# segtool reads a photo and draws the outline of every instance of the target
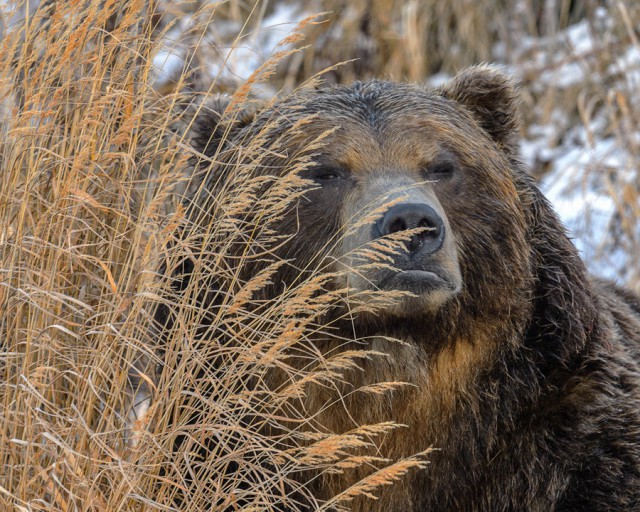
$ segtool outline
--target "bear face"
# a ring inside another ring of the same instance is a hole
[[[482,291],[472,289],[471,275],[478,275],[481,269],[471,268],[482,262],[489,270],[495,261],[522,259],[516,244],[524,239],[524,233],[515,231],[524,223],[507,156],[461,105],[442,96],[415,86],[387,83],[369,82],[328,94],[306,104],[305,110],[313,113],[317,129],[334,129],[316,163],[303,174],[318,184],[299,205],[300,232],[314,232],[312,223],[332,228],[321,237],[322,247],[339,233],[333,252],[336,261],[346,269],[345,285],[361,293],[368,290],[404,290],[413,293],[382,314],[420,317],[433,312],[457,296],[463,287],[475,296]],[[389,269],[360,269],[357,263],[362,251],[381,239],[404,234],[404,242],[389,259]],[[502,248],[507,254],[492,253],[492,246],[482,241],[503,238],[510,231],[515,245]],[[336,120],[333,113],[339,110],[348,112]]]
[[[513,140],[518,124],[513,85],[492,67],[479,67],[462,74],[442,89],[431,90],[415,85],[373,81],[324,91],[301,93],[232,127],[216,128],[228,139],[218,157],[232,168],[238,164],[238,147],[260,136],[269,144],[278,141],[277,155],[263,159],[261,165],[271,173],[286,174],[292,159],[280,155],[296,155],[322,138],[323,144],[314,151],[309,165],[298,174],[309,182],[307,192],[291,207],[295,214],[283,219],[277,231],[298,234],[279,250],[279,256],[294,263],[278,277],[285,283],[297,279],[301,269],[320,268],[341,273],[336,286],[350,288],[360,301],[366,301],[368,292],[394,290],[406,292],[401,299],[377,312],[377,321],[384,316],[423,320],[426,315],[454,314],[462,308],[478,309],[477,297],[483,296],[486,315],[512,309],[523,298],[495,296],[496,286],[524,294],[530,256],[526,251],[526,215],[514,178],[512,155],[517,152]],[[205,127],[205,155],[220,150],[210,124]],[[366,253],[386,247],[385,265],[372,265]],[[224,164],[213,170],[207,190],[214,189],[225,169]],[[304,129],[293,134],[292,127],[305,121]],[[202,209],[203,199],[197,198],[198,210]]]

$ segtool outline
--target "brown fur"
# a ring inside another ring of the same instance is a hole
[[[299,233],[280,250],[293,265],[282,268],[269,292],[275,294],[319,262],[336,260],[347,276],[336,287],[348,284],[365,298],[390,277],[382,269],[358,273],[349,252],[376,240],[371,223],[349,235],[351,226],[397,193],[432,206],[445,223],[445,244],[415,265],[425,265],[445,278],[436,288],[411,288],[416,294],[374,314],[363,313],[342,323],[333,318],[342,336],[361,342],[350,346],[384,351],[391,357],[363,362],[363,371],[349,373],[350,388],[382,381],[406,381],[413,386],[381,398],[355,395],[336,401],[339,392],[320,388],[306,396],[306,410],[321,411],[328,402],[337,402],[317,419],[328,431],[343,433],[363,424],[394,420],[407,426],[388,435],[379,445],[380,455],[396,459],[435,446],[429,467],[382,491],[380,501],[354,501],[353,510],[410,511],[435,510],[640,510],[640,301],[633,295],[604,283],[592,282],[559,221],[518,161],[517,93],[510,80],[492,67],[469,68],[440,89],[372,81],[318,92],[302,92],[232,126],[226,143],[219,140],[220,119],[212,116],[204,126],[199,149],[223,162],[211,169],[205,190],[214,192],[236,163],[244,143],[264,134],[266,148],[287,134],[279,149],[262,162],[264,172],[285,171],[289,160],[330,129],[325,145],[314,157],[320,169],[335,169],[339,178],[326,179],[311,167],[309,177],[319,182],[278,226],[283,233]],[[315,490],[320,499],[328,498],[363,476],[358,470],[320,480]],[[193,197],[197,210],[215,211],[207,194]],[[314,118],[299,133],[289,134],[292,126],[307,115]],[[443,177],[435,171],[443,160],[454,169]],[[317,339],[320,350],[334,350],[337,342]],[[414,265],[399,254],[398,265]],[[403,340],[403,344],[386,341],[386,336]]]

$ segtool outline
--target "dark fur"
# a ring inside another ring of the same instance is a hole
[[[463,286],[442,302],[404,302],[401,309],[361,316],[345,325],[342,335],[349,338],[381,337],[370,344],[391,354],[389,361],[366,362],[364,371],[352,377],[355,385],[387,380],[412,382],[416,387],[383,400],[378,397],[345,401],[350,417],[336,406],[318,419],[331,431],[347,431],[360,424],[393,419],[408,426],[387,438],[380,453],[395,459],[432,446],[437,447],[426,470],[413,473],[402,483],[383,489],[380,501],[355,501],[353,510],[417,511],[430,510],[640,510],[640,300],[632,293],[590,278],[554,212],[518,161],[518,132],[517,95],[510,80],[489,66],[468,69],[440,89],[375,81],[299,94],[232,125],[220,124],[218,116],[207,117],[198,146],[205,155],[218,155],[223,163],[211,169],[207,188],[214,191],[240,146],[253,139],[273,118],[279,121],[268,133],[265,144],[276,140],[303,116],[316,116],[302,134],[288,137],[284,148],[262,163],[271,170],[287,168],[286,155],[294,155],[325,130],[337,128],[316,160],[347,173],[342,183],[322,185],[308,194],[279,226],[283,233],[299,232],[282,250],[282,256],[294,262],[279,273],[269,293],[277,293],[282,283],[291,282],[306,264],[326,257],[325,241],[345,229],[344,208],[371,193],[367,185],[377,174],[419,181],[422,169],[438,158],[439,147],[455,154],[458,167],[455,182],[426,184],[425,193],[434,194],[452,229]],[[319,482],[315,491],[321,499],[342,489],[363,474],[348,473]],[[305,399],[311,412],[328,400],[325,390]],[[214,206],[203,195],[194,197],[193,204],[215,216]],[[383,335],[408,341],[405,347],[384,342]],[[340,258],[340,245],[330,255]]]

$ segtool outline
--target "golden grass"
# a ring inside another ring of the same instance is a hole
[[[190,175],[189,159],[195,155],[186,142],[193,114],[202,107],[175,91],[160,95],[151,86],[151,61],[157,48],[157,19],[144,2],[123,1],[83,4],[61,1],[38,10],[5,34],[0,72],[7,109],[2,120],[0,319],[1,346],[0,505],[5,510],[170,510],[180,496],[182,510],[202,510],[211,502],[221,509],[240,504],[258,510],[296,501],[290,489],[309,494],[293,477],[312,468],[333,472],[364,464],[379,468],[378,475],[333,501],[337,504],[386,484],[424,463],[420,456],[397,462],[376,458],[374,438],[395,427],[391,422],[339,435],[321,430],[300,403],[310,385],[333,386],[364,357],[379,357],[374,353],[356,351],[324,355],[308,341],[322,316],[343,293],[325,288],[332,275],[312,273],[274,301],[260,301],[259,295],[281,263],[272,255],[273,247],[283,241],[271,228],[299,195],[303,183],[296,173],[309,159],[292,162],[286,178],[253,176],[252,171],[260,162],[260,137],[246,148],[254,163],[238,167],[216,210],[199,219],[186,218],[180,192],[200,186],[199,174]],[[179,293],[157,274],[163,263],[169,268],[200,250],[190,285]],[[271,77],[277,63],[291,53],[285,49],[274,55],[232,98],[229,115],[244,105],[253,84]],[[155,305],[167,304],[176,315],[172,329],[161,336],[150,327]],[[215,311],[196,307],[195,297],[221,282],[225,293]],[[242,277],[243,268],[267,257],[272,262],[248,281]],[[378,394],[398,387],[398,383],[381,383],[364,391]],[[237,251],[238,244],[263,248],[261,255]],[[210,455],[201,461],[195,453],[203,447]],[[216,16],[211,6],[205,6],[206,17]],[[268,193],[257,193],[269,182]]]

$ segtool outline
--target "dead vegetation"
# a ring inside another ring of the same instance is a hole
[[[202,510],[210,502],[223,509],[236,504],[262,509],[295,501],[293,476],[312,467],[332,472],[367,463],[380,470],[372,477],[331,500],[336,505],[391,482],[425,463],[422,457],[388,462],[374,456],[375,440],[396,425],[368,425],[339,436],[316,428],[312,413],[298,405],[310,385],[331,386],[357,367],[357,359],[378,355],[359,351],[324,357],[307,340],[323,314],[341,293],[319,293],[331,275],[312,274],[276,300],[262,304],[255,298],[280,263],[275,259],[248,282],[241,277],[243,267],[270,258],[270,248],[281,241],[270,227],[300,194],[301,179],[295,174],[306,161],[293,161],[287,178],[252,177],[252,165],[239,166],[212,222],[189,224],[178,193],[189,186],[188,161],[193,154],[184,141],[192,112],[199,107],[177,108],[189,101],[175,92],[161,97],[148,83],[154,43],[153,19],[144,3],[88,4],[80,12],[74,2],[60,2],[40,10],[4,38],[3,87],[9,93],[3,127],[1,308],[2,318],[1,400],[2,405],[0,502],[6,510],[168,510],[180,495],[183,510]],[[195,248],[205,251],[207,264],[195,269],[190,286],[179,293],[157,276],[162,262],[173,265]],[[176,321],[162,346],[152,335],[150,313],[157,302],[173,309]],[[193,307],[194,298],[210,284],[213,276],[226,292],[211,321],[211,311]],[[268,79],[275,64],[289,53],[273,56],[234,97],[231,105],[242,105],[253,82]],[[149,395],[133,395],[136,408],[151,406],[145,415],[131,417],[132,392],[139,387]],[[264,248],[261,254],[236,257],[239,243]],[[267,385],[265,374],[281,372],[279,386]],[[215,438],[204,461],[193,454]],[[259,166],[258,140],[246,157]],[[367,392],[383,393],[399,384],[383,384]],[[291,364],[291,349],[304,364]],[[256,194],[271,179],[269,193]],[[198,332],[206,322],[211,332]],[[254,221],[238,223],[243,216]]]
[[[590,173],[607,173],[604,183],[618,210],[611,240],[629,254],[638,254],[638,89],[628,70],[615,67],[622,51],[638,47],[639,10],[620,3],[606,5],[614,21],[598,32],[598,45],[584,54],[572,47],[562,55],[553,36],[580,18],[597,25],[596,6],[574,2],[429,2],[382,0],[359,4],[330,0],[313,3],[313,11],[334,13],[302,19],[295,31],[243,82],[231,78],[210,63],[230,58],[221,48],[240,46],[277,6],[273,2],[204,4],[152,3],[143,1],[45,2],[29,13],[17,5],[4,6],[0,69],[1,112],[0,145],[0,433],[0,506],[3,510],[56,511],[171,510],[172,499],[182,494],[185,510],[201,510],[208,501],[223,507],[245,502],[247,509],[261,510],[297,500],[291,489],[307,494],[294,477],[314,467],[328,473],[366,465],[376,470],[360,483],[318,507],[345,506],[357,495],[375,496],[375,490],[426,464],[424,454],[398,462],[376,458],[376,441],[397,424],[365,425],[342,436],[320,430],[299,402],[311,386],[337,386],[362,357],[383,357],[360,351],[324,356],[310,342],[320,319],[344,291],[322,293],[329,275],[313,271],[277,300],[261,303],[256,298],[280,263],[275,258],[253,279],[243,282],[242,271],[256,256],[228,258],[246,240],[268,249],[281,242],[270,227],[299,194],[301,183],[296,173],[307,161],[292,161],[288,175],[261,197],[250,167],[240,166],[213,222],[191,224],[180,201],[183,190],[198,188],[200,176],[190,174],[189,129],[205,92],[234,91],[229,115],[272,90],[289,90],[334,64],[355,58],[360,60],[324,71],[323,80],[331,82],[371,76],[418,80],[481,60],[494,60],[497,52],[523,76],[529,130],[548,123],[551,115],[579,119],[587,134],[584,147],[605,136],[624,150],[624,176],[589,162]],[[177,293],[157,276],[161,264],[176,265],[196,247],[206,252],[208,264],[196,268],[188,288]],[[211,276],[225,283],[226,293],[209,333],[196,332],[209,312],[193,308],[193,298],[211,283]],[[185,49],[183,65],[162,84],[152,63],[171,35]],[[603,79],[539,87],[539,75],[569,62],[584,66],[586,78],[598,71]],[[175,309],[177,319],[160,353],[149,328],[153,305],[160,301]],[[150,395],[149,412],[130,424],[131,375]],[[207,460],[196,461],[191,454],[212,436],[217,439]],[[637,287],[640,275],[636,264],[622,277]],[[384,383],[362,392],[386,393],[401,383]],[[521,37],[546,36],[522,50]],[[281,385],[273,387],[265,375],[279,371]],[[184,31],[174,32],[188,13],[192,21]],[[233,219],[252,214],[256,221],[240,225]],[[554,134],[558,147],[570,121]],[[232,333],[233,343],[224,343],[219,332]],[[312,45],[298,53],[293,46]],[[538,158],[541,172],[549,165]]]

